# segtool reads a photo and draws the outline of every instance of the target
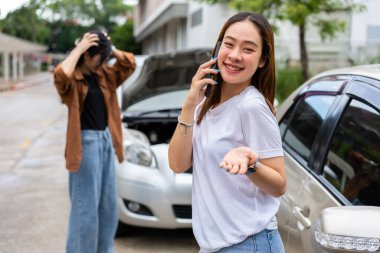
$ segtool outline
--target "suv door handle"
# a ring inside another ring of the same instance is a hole
[[[302,209],[300,207],[296,206],[293,209],[293,213],[295,214],[297,218],[305,228],[309,229],[311,226],[311,222],[309,218],[304,216],[303,212],[302,214]]]

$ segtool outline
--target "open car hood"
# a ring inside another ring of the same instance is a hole
[[[209,60],[211,56],[211,49],[202,48],[198,49],[184,50],[162,54],[158,54],[147,56],[136,56],[136,71],[124,82],[122,90],[122,99],[121,108],[123,112],[127,107],[135,103],[151,96],[170,91],[188,89],[190,86],[192,78],[198,69],[199,65]]]

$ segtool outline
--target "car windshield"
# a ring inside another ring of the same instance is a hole
[[[128,107],[127,112],[130,111],[158,111],[172,109],[177,109],[181,108],[186,96],[188,92],[188,90],[177,90],[179,91],[174,91],[161,94],[147,98],[132,105]]]

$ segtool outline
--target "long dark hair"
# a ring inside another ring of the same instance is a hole
[[[101,64],[105,62],[109,57],[111,53],[111,43],[109,39],[103,32],[95,31],[88,32],[92,34],[97,34],[99,39],[98,44],[98,46],[92,46],[85,52],[88,52],[90,57],[92,57],[98,54],[102,55],[101,56],[100,62]],[[77,66],[81,66],[84,61],[84,55],[82,54],[79,59],[77,65]],[[83,39],[83,34],[82,36],[80,39]]]
[[[221,30],[217,41],[222,41],[226,31],[232,24],[247,20],[251,21],[259,30],[262,41],[262,61],[266,62],[262,68],[258,68],[252,77],[251,84],[257,88],[264,97],[273,114],[276,112],[273,105],[275,96],[275,71],[274,48],[274,37],[272,29],[268,21],[260,14],[252,12],[241,12],[228,19]],[[223,80],[219,73],[217,77],[218,85],[214,86],[210,95],[204,103],[198,116],[197,124],[200,124],[206,112],[216,104],[220,102],[221,94],[221,88]]]

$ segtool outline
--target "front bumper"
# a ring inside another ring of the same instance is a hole
[[[161,228],[191,228],[191,198],[192,174],[176,174],[169,168],[166,144],[160,144],[151,147],[156,159],[158,168],[151,168],[130,163],[126,161],[116,166],[116,177],[118,197],[119,215],[120,221],[126,224],[134,226]]]

